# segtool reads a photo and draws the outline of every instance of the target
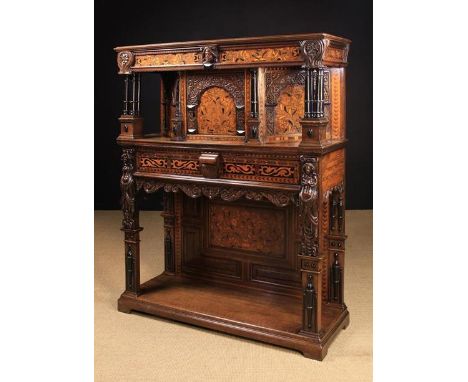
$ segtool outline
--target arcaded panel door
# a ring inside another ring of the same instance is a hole
[[[207,75],[206,71],[200,72],[193,72],[187,73],[186,101],[187,129],[189,139],[224,139],[224,138],[236,140],[242,138],[237,135],[242,135],[245,130],[245,96],[246,80],[245,71],[238,71],[233,71],[211,72]]]
[[[225,90],[219,87],[212,87],[203,92],[201,97],[197,112],[198,129],[200,134],[236,135],[236,109],[233,97]]]

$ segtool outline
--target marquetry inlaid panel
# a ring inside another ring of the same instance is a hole
[[[291,85],[284,88],[278,99],[278,103],[275,109],[275,127],[274,132],[279,135],[299,133],[301,132],[300,120],[304,115],[304,89],[302,85]]]
[[[247,208],[233,204],[221,204],[211,203],[209,209],[209,240],[211,246],[220,248],[244,250],[254,252],[262,255],[282,257],[285,252],[285,238],[286,224],[284,211],[278,209],[264,208]]]
[[[331,133],[332,139],[344,138],[344,132],[342,114],[343,116],[342,109],[344,106],[343,102],[342,85],[341,81],[342,81],[341,71],[337,69],[332,71],[331,78],[331,96],[332,100],[331,107]]]
[[[201,62],[200,54],[195,52],[188,53],[172,53],[144,55],[136,56],[135,61],[135,67],[143,67],[166,66],[175,66],[195,64],[200,64]]]
[[[198,175],[200,166],[197,153],[190,153],[174,152],[170,153],[166,152],[137,152],[137,169],[142,172],[159,173],[170,173],[184,175],[184,174],[191,175]]]
[[[323,193],[327,191],[333,187],[339,185],[344,181],[345,165],[345,149],[341,149],[332,152],[324,156],[321,160],[321,180]]]
[[[202,134],[211,134],[234,135],[236,134],[236,111],[234,99],[227,91],[219,87],[211,87],[204,92],[201,97],[197,112],[198,131]]]
[[[228,50],[221,53],[220,64],[234,64],[257,63],[257,62],[268,63],[291,61],[296,61],[301,62],[299,47],[291,47],[273,48],[243,49],[244,50]]]

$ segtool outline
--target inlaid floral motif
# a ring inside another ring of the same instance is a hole
[[[205,91],[201,97],[199,106],[197,112],[198,131],[202,134],[211,134],[236,135],[236,109],[234,99],[225,89],[218,87],[211,87]]]

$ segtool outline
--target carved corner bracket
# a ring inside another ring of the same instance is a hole
[[[299,212],[301,228],[301,256],[318,256],[318,177],[317,173],[318,165],[318,158],[306,156],[301,156],[301,169],[302,173],[301,178],[301,190],[299,194]]]
[[[300,42],[300,51],[301,55],[304,60],[304,67],[309,68],[323,68],[324,66],[323,62],[325,51],[329,44],[329,39],[324,39],[322,40],[305,40]]]
[[[249,200],[260,201],[265,199],[269,201],[277,207],[283,207],[295,202],[295,194],[291,192],[273,191],[264,190],[260,191],[256,191],[235,187],[199,185],[191,183],[174,183],[162,182],[158,180],[143,178],[137,178],[137,190],[143,189],[147,193],[153,193],[161,189],[167,192],[177,192],[181,191],[191,198],[196,198],[204,196],[210,199],[214,199],[218,197],[225,201],[234,201],[244,197]]]
[[[132,73],[130,69],[130,67],[134,64],[135,58],[134,54],[132,52],[128,51],[123,51],[118,53],[117,58],[117,62],[119,69],[119,74],[130,74]]]

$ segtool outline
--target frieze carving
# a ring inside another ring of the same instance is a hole
[[[241,50],[228,50],[221,53],[220,63],[226,64],[253,63],[258,62],[274,62],[295,61],[299,61],[300,57],[299,47],[284,47],[282,48],[265,48]]]
[[[117,58],[117,62],[119,69],[119,74],[131,74],[130,67],[133,65],[134,61],[134,55],[132,52],[128,51],[123,51],[118,53]]]
[[[123,162],[122,175],[120,180],[121,196],[121,205],[123,213],[123,217],[122,224],[124,229],[138,229],[137,225],[136,216],[137,212],[135,199],[136,195],[136,187],[133,175],[134,169],[135,149],[131,148],[124,148],[121,158]]]
[[[324,66],[323,63],[324,53],[330,41],[326,39],[324,40],[306,40],[300,42],[300,50],[302,57],[304,60],[304,66],[308,68],[321,68]]]
[[[301,231],[301,255],[306,256],[318,256],[318,177],[317,173],[318,163],[318,158],[305,156],[301,156],[302,173],[301,182],[301,190],[299,194],[299,208]]]
[[[213,199],[219,197],[223,200],[228,201],[234,201],[244,197],[249,200],[260,201],[265,199],[269,201],[277,207],[282,207],[295,202],[294,193],[290,192],[261,190],[263,191],[256,191],[233,187],[225,187],[201,185],[190,183],[167,183],[154,179],[147,179],[137,178],[137,190],[142,189],[147,193],[153,193],[161,189],[167,192],[174,192],[183,191],[188,197],[197,198],[203,196]]]
[[[210,68],[217,62],[218,58],[218,50],[216,46],[207,46],[203,48],[202,49],[202,58],[203,66],[206,68]]]
[[[285,251],[285,218],[284,211],[280,210],[263,208],[247,209],[234,204],[210,204],[209,213],[210,245],[223,248],[232,248],[251,251],[266,255],[275,256],[282,256]]]

